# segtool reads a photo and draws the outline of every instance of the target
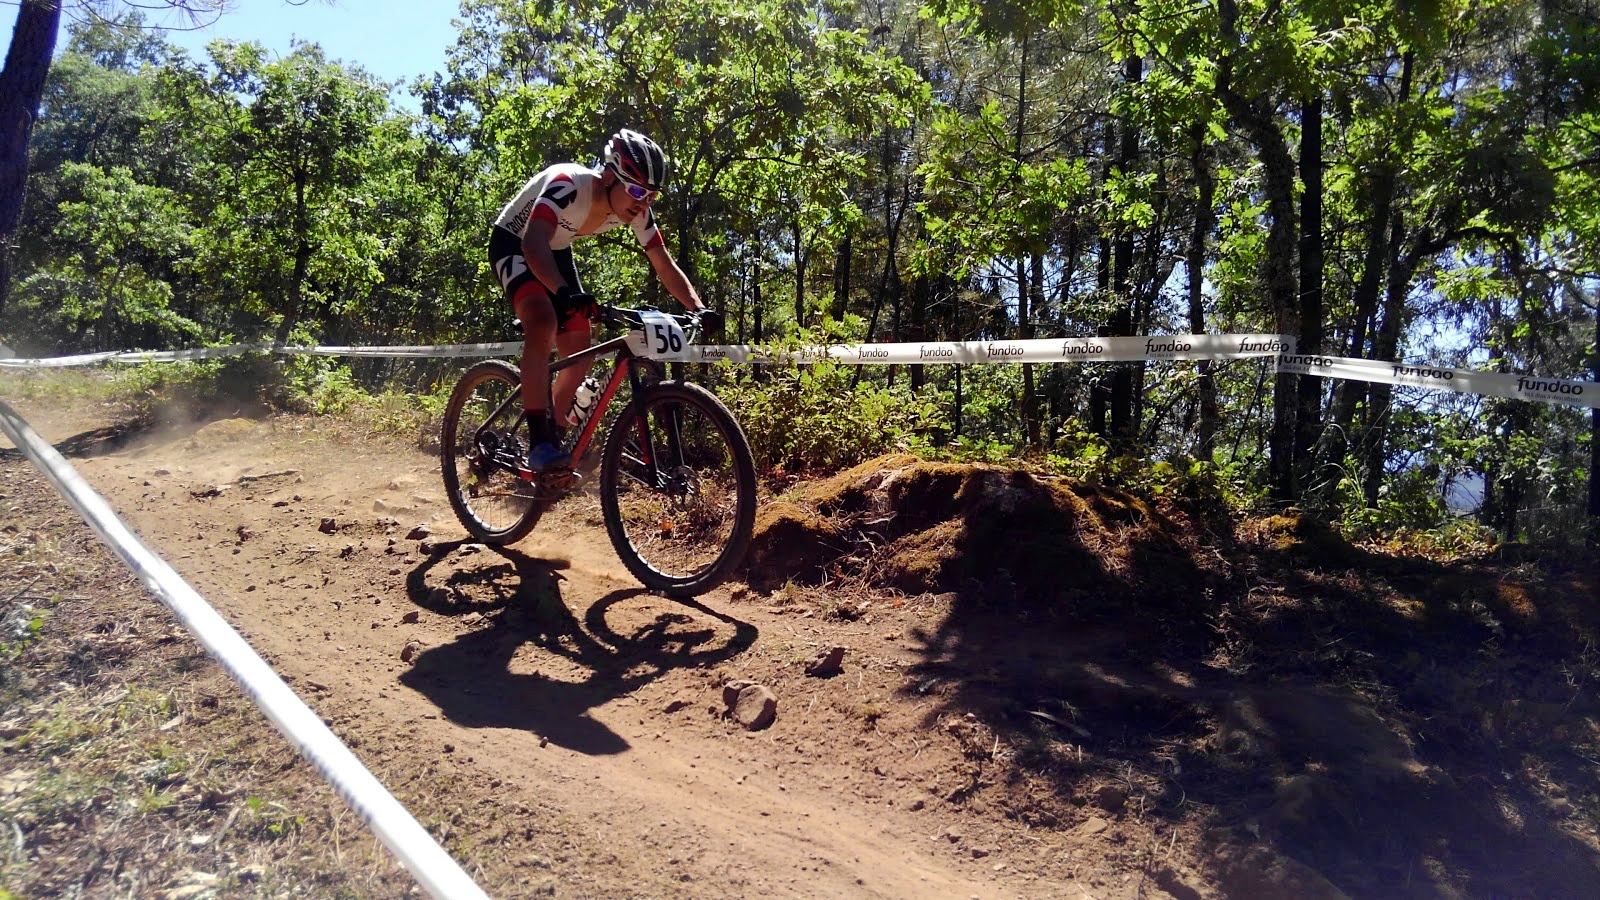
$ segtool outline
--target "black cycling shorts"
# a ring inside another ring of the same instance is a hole
[[[550,299],[558,321],[558,332],[567,331],[571,318],[582,312],[587,319],[592,313],[592,303],[573,304],[556,297],[530,272],[522,252],[521,239],[514,233],[498,226],[492,226],[488,246],[491,267],[502,285],[504,299],[514,307],[514,299],[525,284],[531,283]],[[558,270],[576,293],[583,293],[582,285],[575,266],[571,247],[551,250]]]

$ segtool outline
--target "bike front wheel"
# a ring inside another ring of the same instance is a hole
[[[751,451],[742,429],[724,405],[704,387],[676,382],[665,382],[647,387],[624,408],[607,436],[599,472],[602,510],[608,533],[621,560],[643,585],[673,596],[695,596],[724,581],[742,561],[752,536],[756,504],[756,479]]]
[[[534,496],[534,487],[517,477],[514,469],[527,452],[516,427],[521,416],[520,375],[516,367],[499,360],[488,360],[469,367],[456,386],[446,407],[441,432],[441,460],[443,479],[448,499],[460,522],[473,537],[487,544],[504,545],[522,539],[535,527],[548,503]]]

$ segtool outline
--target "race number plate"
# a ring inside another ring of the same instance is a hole
[[[631,331],[630,342],[636,355],[646,358],[671,361],[682,361],[690,359],[689,345],[683,330],[674,318],[664,313],[649,311],[642,311],[643,328]]]

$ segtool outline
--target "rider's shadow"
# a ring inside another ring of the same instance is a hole
[[[488,599],[460,605],[450,590],[428,585],[427,572],[462,544],[441,544],[408,578],[408,592],[414,603],[444,614],[480,613],[483,622],[449,643],[421,652],[399,680],[432,700],[449,719],[464,726],[524,729],[569,749],[594,755],[620,753],[630,748],[626,740],[587,714],[588,710],[637,690],[672,669],[714,665],[738,655],[756,642],[756,627],[691,601],[672,601],[734,627],[731,637],[683,612],[664,613],[624,634],[607,624],[607,613],[621,603],[647,593],[642,589],[612,591],[587,608],[581,625],[561,596],[558,563],[530,557],[510,548],[492,548],[483,565],[451,573],[445,585],[475,584],[474,596]],[[524,644],[536,646],[532,672],[512,671]]]

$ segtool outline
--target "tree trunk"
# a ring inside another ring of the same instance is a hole
[[[1030,34],[1025,32],[1022,37],[1019,56],[1017,110],[1013,147],[1014,161],[1019,168],[1025,164],[1025,149],[1027,97],[1028,55],[1030,47]],[[1039,439],[1033,366],[1023,364],[1023,390],[1020,413],[1024,443],[1028,446],[1038,446]],[[1017,292],[1017,328],[1019,337],[1026,338],[1031,335],[1030,323],[1032,312],[1029,307],[1032,296],[1029,286],[1029,262],[1020,254],[1015,260]]]
[[[1480,504],[1477,516],[1479,523],[1490,528],[1497,528],[1501,519],[1500,514],[1500,497],[1498,485],[1500,469],[1498,462],[1488,462],[1482,471],[1483,485],[1483,498]]]
[[[1374,343],[1374,359],[1393,362],[1398,361],[1398,342],[1404,327],[1406,296],[1412,276],[1421,258],[1420,252],[1403,257],[1399,251],[1404,238],[1404,216],[1397,210],[1392,216],[1391,261],[1382,322]],[[1391,385],[1373,383],[1369,390],[1368,416],[1365,431],[1365,467],[1363,479],[1363,496],[1367,508],[1376,508],[1386,469],[1387,431],[1392,405],[1393,389]]]
[[[907,202],[903,202],[895,210],[891,145],[890,136],[886,129],[882,145],[882,163],[885,180],[884,199],[885,226],[887,243],[884,264],[867,329],[867,340],[871,341],[875,335],[878,321],[885,299],[891,303],[892,332],[898,335],[901,285],[898,267],[898,236]],[[859,384],[866,367],[857,366],[852,376],[851,388]],[[908,179],[905,183],[908,200],[910,184]],[[892,383],[893,371],[892,366],[887,379]]]
[[[10,250],[21,218],[28,171],[28,147],[53,54],[61,11],[61,0],[22,0],[4,66],[0,73],[0,315],[4,314],[10,287]]]
[[[919,274],[914,282],[912,306],[912,337],[918,341],[926,340],[926,311],[929,287],[927,274]],[[926,366],[918,365],[910,367],[910,384],[913,391],[920,389],[926,381]]]
[[[1035,251],[1030,256],[1030,266],[1028,315],[1020,317],[1021,339],[1028,340],[1035,336],[1034,320],[1040,313],[1044,300],[1044,257],[1042,252]],[[1042,446],[1042,422],[1039,414],[1035,380],[1035,366],[1028,362],[1023,368],[1024,380],[1024,424],[1029,444],[1036,447]]]
[[[962,414],[964,405],[962,372],[963,366],[958,363],[955,367],[954,414],[954,421],[953,436],[958,439],[962,433]]]
[[[753,270],[752,285],[752,311],[754,342],[758,344],[765,340],[763,324],[763,306],[761,294],[761,271],[759,263],[756,263]]]
[[[1263,100],[1243,98],[1232,87],[1232,56],[1223,56],[1217,76],[1217,96],[1232,120],[1240,126],[1257,150],[1265,171],[1265,191],[1270,222],[1266,245],[1265,283],[1276,329],[1280,334],[1297,332],[1298,300],[1294,260],[1296,248],[1296,227],[1294,203],[1295,162],[1273,112]],[[1275,501],[1285,504],[1294,502],[1298,494],[1293,457],[1297,394],[1296,375],[1278,372],[1274,385],[1273,424],[1268,439],[1270,488]],[[1240,46],[1237,28],[1238,10],[1235,0],[1220,0],[1219,23],[1227,50]]]
[[[297,239],[287,307],[275,336],[275,345],[281,347],[285,345],[300,316],[302,304],[302,294],[312,251],[309,238],[310,227],[305,196],[307,175],[302,171],[296,173],[296,211],[295,218]]]
[[[747,281],[750,276],[745,272],[741,280],[741,289],[739,293],[739,306],[737,312],[735,335],[735,343],[748,343],[748,331],[746,330],[747,316],[750,304],[749,293]]]
[[[842,321],[848,310],[848,302],[853,254],[853,230],[846,232],[839,245],[836,256],[834,285],[835,289],[833,304],[828,315],[836,322]]]
[[[1051,427],[1047,440],[1052,447],[1060,434],[1062,424],[1069,418],[1077,420],[1078,427],[1082,428],[1082,415],[1076,404],[1078,387],[1083,381],[1083,367],[1075,365],[1055,365],[1047,370],[1046,377],[1049,400]],[[1068,305],[1066,295],[1075,278],[1083,237],[1082,226],[1075,217],[1069,225],[1060,257],[1062,263],[1054,296],[1055,306],[1052,320],[1056,334],[1064,337],[1069,334]],[[1084,156],[1088,155],[1089,140],[1086,136],[1084,144]]]
[[[1344,344],[1345,356],[1366,358],[1370,322],[1375,323],[1381,285],[1389,260],[1389,231],[1398,176],[1391,165],[1384,165],[1373,175],[1369,192],[1370,208],[1361,273],[1352,297],[1352,328]],[[1329,465],[1343,466],[1355,417],[1356,406],[1368,395],[1368,383],[1341,379],[1335,384],[1333,406],[1324,457]],[[1404,55],[1399,100],[1403,103],[1409,96],[1414,57],[1409,51]],[[1329,494],[1338,485],[1329,484]]]
[[[1166,284],[1173,271],[1175,260],[1163,261],[1163,253],[1150,249],[1166,247],[1166,224],[1167,202],[1164,198],[1167,192],[1161,191],[1154,205],[1154,215],[1151,226],[1145,235],[1145,251],[1141,256],[1141,271],[1136,292],[1132,333],[1136,335],[1149,335],[1154,313],[1160,301],[1160,285]],[[1131,364],[1133,404],[1130,431],[1135,435],[1143,432],[1148,396],[1145,387],[1149,369],[1147,363],[1141,361]],[[1163,165],[1158,171],[1157,183],[1167,184],[1168,175]],[[1150,430],[1153,434],[1159,423],[1153,423]]]
[[[1214,208],[1215,178],[1210,170],[1210,159],[1205,147],[1206,129],[1203,123],[1192,129],[1193,146],[1192,165],[1196,181],[1197,197],[1187,257],[1188,278],[1189,326],[1192,333],[1201,334],[1206,332],[1203,287],[1207,240],[1215,222]],[[1199,419],[1196,440],[1195,458],[1208,462],[1214,460],[1215,438],[1219,422],[1213,360],[1202,360],[1198,364]]]
[[[806,256],[802,241],[803,233],[798,214],[791,224],[794,252],[795,278],[794,310],[796,326],[803,330],[806,326],[805,274],[806,268]]]
[[[1110,392],[1106,376],[1098,372],[1093,377],[1089,397],[1090,426],[1093,433],[1109,443],[1112,436],[1108,430],[1106,413]],[[1097,288],[1101,297],[1109,297],[1111,289],[1111,262],[1112,244],[1108,237],[1102,236],[1099,240],[1097,267]],[[1110,328],[1102,324],[1097,330],[1097,337],[1109,336]],[[1102,372],[1106,367],[1098,366]]]
[[[1600,545],[1600,408],[1593,408],[1591,412],[1591,453],[1587,512],[1590,518],[1589,537],[1591,545]],[[1591,365],[1591,377],[1593,381],[1600,382],[1600,294],[1596,294],[1596,326],[1595,343]]]
[[[1321,355],[1325,337],[1323,281],[1324,254],[1322,228],[1322,138],[1323,100],[1320,92],[1302,103],[1300,158],[1299,164],[1302,184],[1300,254],[1300,331],[1298,337],[1298,353]],[[1298,484],[1307,485],[1312,475],[1313,452],[1319,437],[1324,379],[1314,375],[1303,375],[1298,377],[1296,434],[1294,450]]]
[[[1131,279],[1134,249],[1132,229],[1124,229],[1117,239],[1113,263],[1112,288],[1116,296],[1116,306],[1110,323],[1112,336],[1130,336],[1134,333],[1133,298]],[[1112,374],[1110,421],[1112,444],[1122,450],[1128,450],[1135,437],[1136,423],[1134,417],[1134,364],[1118,364]],[[1123,121],[1117,160],[1118,171],[1125,175],[1130,174],[1138,156],[1138,135],[1130,121]],[[1124,84],[1136,84],[1142,78],[1142,58],[1130,57],[1124,61]]]

